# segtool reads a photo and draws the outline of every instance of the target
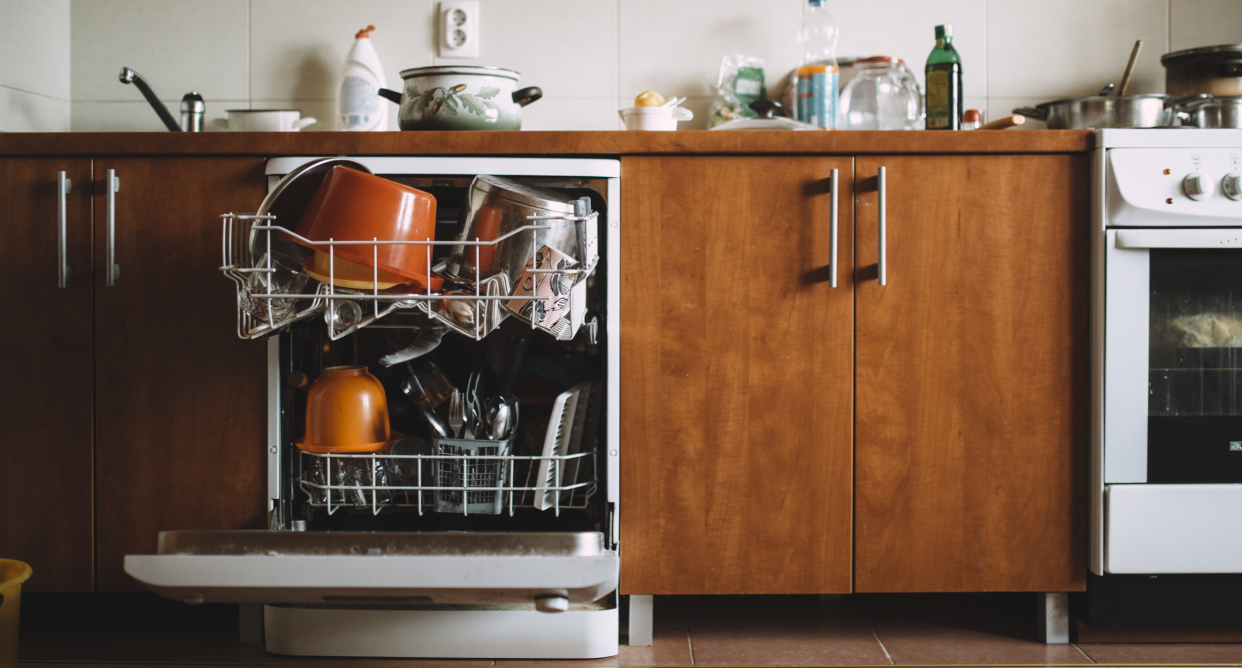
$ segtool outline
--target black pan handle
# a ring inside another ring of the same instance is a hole
[[[532,86],[515,91],[512,95],[512,100],[520,106],[524,107],[540,99],[543,95],[542,89]]]
[[[1033,107],[1020,107],[1012,110],[1013,114],[1024,116],[1033,120],[1046,121],[1047,119],[1047,110]]]
[[[378,94],[388,100],[399,105],[402,101],[402,93],[388,89],[380,88]]]

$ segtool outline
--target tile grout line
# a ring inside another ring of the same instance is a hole
[[[1085,657],[1093,664],[1097,664],[1097,662],[1080,647],[1078,643],[1073,643],[1073,646]]]
[[[877,641],[881,647],[886,657],[890,662],[890,664],[895,665],[895,661],[880,638],[872,625],[868,622],[868,629],[872,632],[873,636]]]

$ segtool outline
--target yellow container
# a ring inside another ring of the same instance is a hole
[[[20,561],[0,559],[0,668],[12,668],[16,665],[18,636],[20,616],[20,602],[21,586],[32,574],[31,567]]]

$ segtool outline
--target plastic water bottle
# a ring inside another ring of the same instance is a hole
[[[797,116],[798,120],[827,129],[834,129],[837,124],[838,90],[839,71],[835,53],[838,37],[838,29],[827,10],[825,0],[808,0],[800,34],[800,41],[802,53],[801,65],[797,71]]]
[[[356,131],[384,131],[388,129],[388,114],[390,102],[378,95],[378,90],[386,85],[383,70],[369,36],[376,26],[370,25],[355,35],[355,41],[348,53],[337,90],[335,124],[337,130]]]

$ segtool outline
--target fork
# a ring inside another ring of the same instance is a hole
[[[465,414],[462,394],[459,389],[454,388],[451,395],[448,416],[449,425],[453,433],[454,438],[461,438],[461,432],[465,422]]]

